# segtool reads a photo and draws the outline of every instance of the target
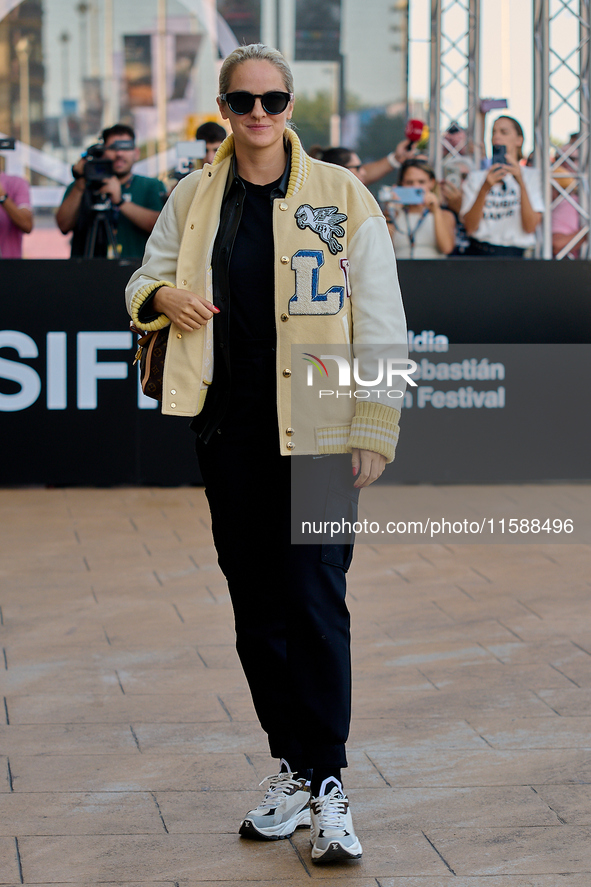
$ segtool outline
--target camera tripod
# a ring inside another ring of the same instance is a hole
[[[96,244],[100,232],[103,236],[100,240],[106,240],[107,248],[110,246],[114,257],[118,257],[118,249],[115,234],[108,214],[110,207],[110,202],[92,205],[92,210],[94,217],[91,225],[87,232],[83,256],[85,258],[94,258]]]

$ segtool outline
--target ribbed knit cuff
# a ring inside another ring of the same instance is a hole
[[[131,301],[131,318],[135,325],[140,329],[147,331],[155,331],[164,328],[170,324],[170,320],[165,314],[161,314],[157,319],[148,323],[142,322],[139,318],[139,312],[143,304],[150,295],[157,289],[163,286],[175,288],[175,284],[168,281],[158,281],[151,284],[144,286],[135,293]]]
[[[319,454],[343,454],[348,451],[347,446],[351,430],[351,425],[334,426],[323,428],[317,428],[316,435]]]
[[[385,405],[366,401],[358,402],[356,406],[356,412],[352,422],[351,433],[347,443],[347,450],[350,451],[355,448],[364,449],[384,455],[388,463],[393,461],[399,434],[399,427],[400,411]]]

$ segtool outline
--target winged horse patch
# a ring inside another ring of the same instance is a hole
[[[337,241],[336,237],[344,237],[345,229],[339,224],[347,219],[346,215],[338,212],[337,206],[315,208],[303,203],[294,214],[298,226],[301,230],[308,227],[318,235],[322,241],[328,245],[330,252],[334,255],[343,249],[342,245]]]

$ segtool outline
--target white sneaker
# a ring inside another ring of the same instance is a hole
[[[310,790],[305,778],[295,779],[292,772],[282,772],[277,775],[267,777],[260,784],[270,779],[270,784],[261,803],[258,807],[248,812],[240,827],[239,832],[242,837],[263,840],[276,840],[290,837],[299,826],[310,826]]]
[[[362,855],[362,847],[354,831],[348,798],[336,784],[329,793],[315,798],[311,800],[311,856],[313,861],[320,862],[348,859],[359,859]]]

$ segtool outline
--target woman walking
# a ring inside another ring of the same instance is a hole
[[[132,276],[126,292],[129,311],[138,328],[150,330],[171,324],[164,377],[163,413],[190,416],[211,513],[214,541],[232,600],[238,650],[256,710],[278,768],[260,805],[243,816],[240,835],[265,840],[289,837],[297,827],[311,824],[312,857],[316,862],[362,856],[341,778],[350,716],[349,616],[345,602],[346,573],[352,556],[352,545],[290,544],[290,493],[292,466],[303,466],[314,507],[324,509],[329,500],[343,502],[350,516],[360,488],[376,480],[393,456],[398,433],[399,410],[383,403],[340,398],[323,428],[317,425],[306,436],[291,408],[292,344],[316,342],[319,355],[324,344],[351,342],[354,350],[376,342],[405,343],[406,333],[392,246],[383,216],[370,194],[351,172],[311,160],[288,125],[293,106],[293,77],[281,53],[257,43],[237,48],[221,65],[218,103],[222,117],[230,122],[233,134],[222,143],[212,164],[182,180],[164,208],[148,244],[142,267]]]

